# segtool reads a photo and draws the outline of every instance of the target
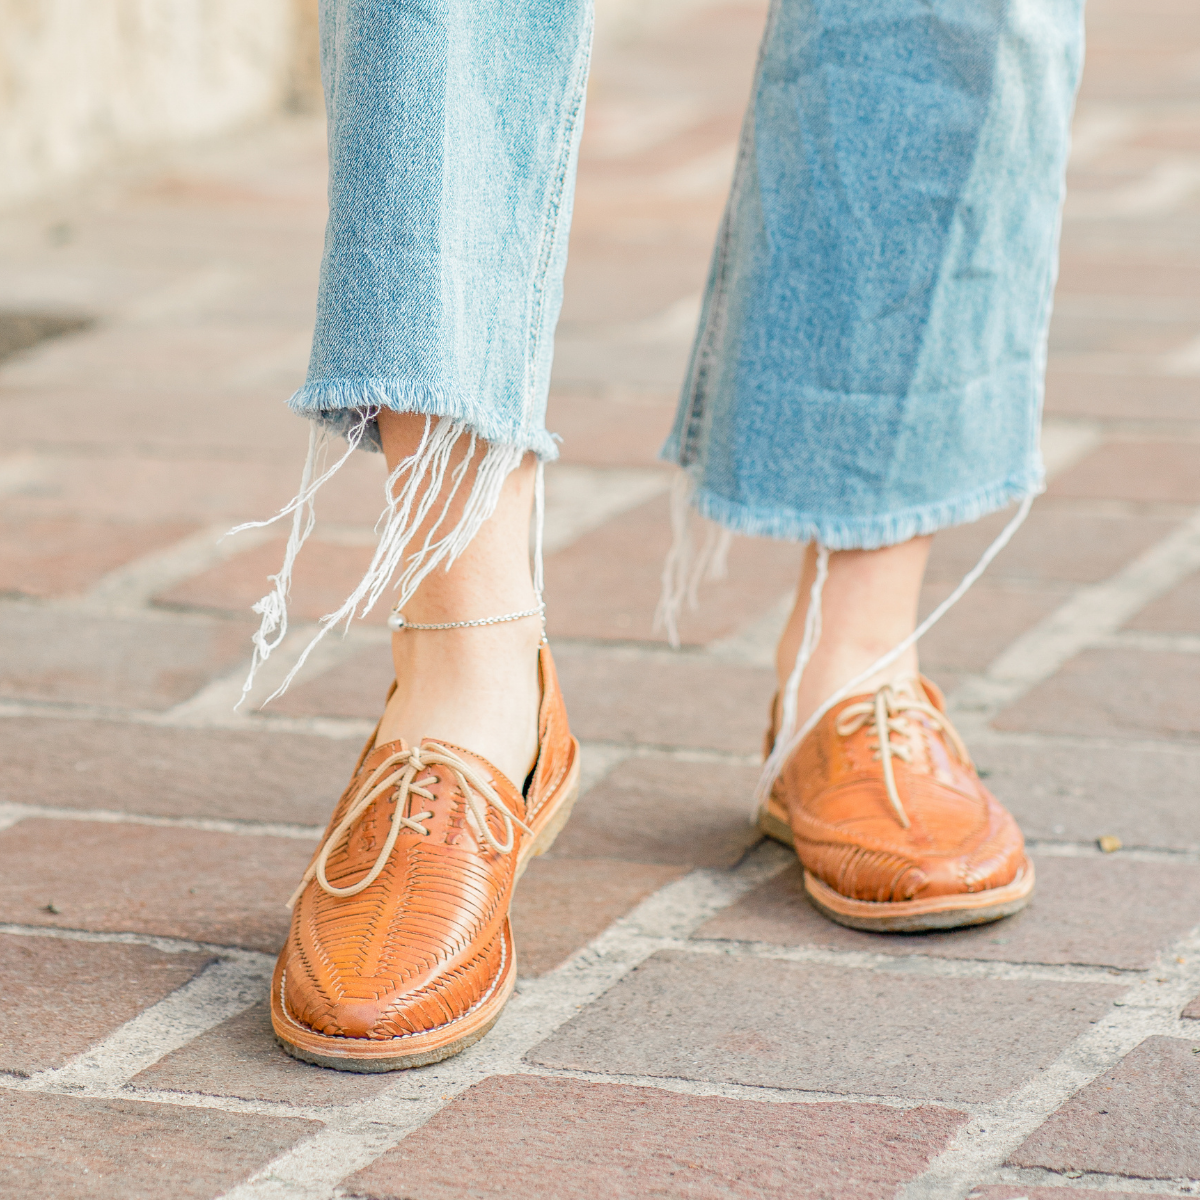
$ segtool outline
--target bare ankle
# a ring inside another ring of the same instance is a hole
[[[875,551],[846,551],[829,554],[827,579],[820,590],[821,634],[804,669],[797,694],[796,723],[800,725],[823,704],[899,646],[915,630],[921,585],[932,539],[921,538]],[[810,546],[800,584],[797,602],[778,647],[776,662],[780,691],[784,691],[797,663],[816,574],[817,552]],[[915,645],[889,663],[853,684],[855,694],[875,690],[884,683],[915,675],[920,671]]]

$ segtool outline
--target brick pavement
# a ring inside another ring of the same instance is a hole
[[[288,1060],[273,1047],[262,1001],[287,895],[378,707],[388,678],[385,632],[375,620],[322,647],[292,691],[266,712],[231,713],[246,665],[249,604],[279,553],[272,531],[218,542],[220,531],[286,501],[297,477],[305,430],[279,406],[303,372],[323,214],[321,129],[293,121],[108,177],[86,190],[0,217],[0,308],[27,316],[0,326],[8,359],[0,370],[0,965],[10,1003],[0,1021],[0,1191],[7,1197],[270,1197],[661,1196],[1026,1200],[1200,1194],[1195,1116],[1200,1075],[1200,344],[1200,25],[1187,0],[1093,0],[1053,336],[1045,446],[1054,482],[1014,542],[923,650],[991,784],[1024,824],[1042,881],[1034,904],[1014,920],[974,930],[890,940],[829,925],[804,902],[788,854],[757,839],[745,819],[770,683],[770,652],[796,563],[795,551],[749,541],[735,548],[736,571],[684,625],[685,650],[669,653],[648,627],[666,531],[666,474],[654,461],[682,371],[763,15],[761,4],[678,0],[635,13],[604,5],[550,418],[567,439],[548,475],[551,627],[585,760],[587,793],[552,854],[532,865],[514,905],[523,979],[495,1032],[458,1059],[400,1076],[342,1076]],[[321,534],[297,576],[297,629],[262,681],[269,687],[361,565],[377,509],[382,464],[359,455],[321,498]],[[938,537],[925,602],[941,600],[1005,519],[1001,516]]]

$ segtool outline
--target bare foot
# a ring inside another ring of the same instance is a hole
[[[381,743],[402,738],[412,746],[427,737],[459,746],[492,762],[520,790],[537,757],[540,690],[537,656],[541,627],[536,617],[480,629],[400,632],[392,640],[398,686],[385,711],[377,740]]]
[[[797,729],[832,695],[902,641],[915,629],[921,585],[933,538],[923,536],[901,544],[870,551],[839,551],[830,554],[829,573],[822,594],[822,630],[820,640],[803,674],[798,695]],[[781,694],[793,667],[800,647],[812,584],[816,574],[816,547],[808,547],[796,604],[777,649],[776,668]],[[913,645],[899,659],[854,688],[856,695],[872,691],[889,681],[919,673],[917,648]]]

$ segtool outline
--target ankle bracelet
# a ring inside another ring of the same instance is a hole
[[[534,607],[523,611],[476,620],[430,624],[421,624],[409,622],[402,612],[394,608],[388,618],[387,623],[388,627],[395,631],[416,630],[440,630],[479,627],[518,620],[533,616],[545,615],[545,602],[540,602]]]

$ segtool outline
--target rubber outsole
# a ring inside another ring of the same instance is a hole
[[[515,968],[499,994],[494,1009],[482,1023],[474,1026],[458,1038],[427,1050],[401,1055],[364,1056],[349,1053],[323,1054],[289,1041],[274,1030],[276,1043],[291,1057],[310,1064],[349,1073],[380,1073],[411,1069],[434,1064],[457,1055],[484,1037],[496,1023],[515,986]],[[327,1039],[332,1042],[339,1039]]]
[[[892,902],[872,902],[855,900],[842,896],[806,870],[804,877],[805,892],[816,908],[831,920],[848,927],[866,931],[896,933],[913,933],[965,927],[993,922],[1014,914],[1027,904],[1034,889],[1035,879],[1033,867],[1027,857],[1013,881],[1004,886],[974,893],[962,893],[919,900]]]
[[[843,896],[805,869],[803,886],[810,901],[827,918],[848,927],[872,932],[913,933],[966,927],[993,922],[1014,914],[1028,903],[1036,883],[1033,863],[1025,856],[1021,869],[1009,884],[975,893],[962,893],[910,901],[884,902],[861,901]],[[794,836],[788,823],[764,804],[757,813],[756,824],[761,833],[794,849]]]

